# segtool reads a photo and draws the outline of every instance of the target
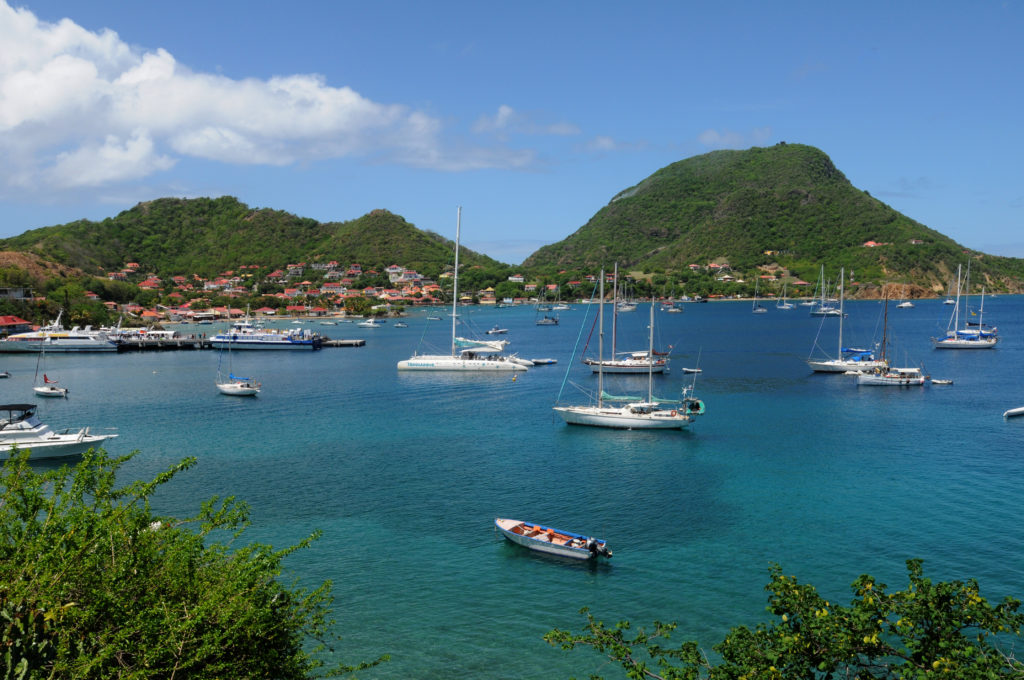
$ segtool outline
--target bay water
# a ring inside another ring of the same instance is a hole
[[[849,376],[812,374],[805,362],[813,348],[835,355],[838,320],[809,317],[806,307],[754,315],[748,302],[690,303],[680,315],[657,311],[655,345],[671,351],[670,373],[654,378],[656,395],[674,396],[691,383],[708,409],[689,432],[630,432],[566,426],[551,409],[556,401],[583,403],[597,378],[578,362],[585,342],[596,357],[595,305],[561,312],[559,326],[536,326],[533,308],[460,308],[460,334],[470,336],[500,324],[518,355],[559,361],[513,375],[398,373],[395,364],[415,351],[448,351],[451,326],[446,310],[410,312],[408,328],[304,325],[336,338],[366,338],[366,346],[306,352],[233,352],[233,371],[260,380],[264,391],[254,400],[224,396],[214,388],[218,351],[179,351],[94,355],[46,355],[47,371],[71,389],[69,400],[39,400],[41,419],[55,428],[85,426],[119,433],[106,447],[113,453],[140,452],[123,470],[124,482],[154,475],[189,455],[199,462],[159,492],[155,512],[186,516],[211,496],[237,496],[253,508],[246,539],[285,547],[320,529],[323,538],[289,559],[287,577],[309,585],[332,579],[340,642],[336,659],[353,663],[390,653],[391,661],[357,675],[362,678],[551,678],[616,673],[598,653],[552,649],[541,637],[554,627],[580,629],[584,605],[609,625],[624,618],[645,627],[655,620],[679,622],[673,640],[697,639],[708,650],[734,626],[768,621],[765,587],[773,563],[838,603],[850,602],[850,582],[868,572],[895,589],[906,587],[905,560],[918,557],[931,579],[978,578],[984,597],[1024,596],[1024,418],[1003,420],[1002,411],[1024,404],[1024,298],[1007,296],[985,300],[985,320],[998,325],[1002,339],[993,351],[934,350],[929,339],[944,332],[952,308],[936,300],[917,301],[913,309],[888,308],[890,354],[896,365],[923,365],[926,373],[955,383],[914,388],[860,387]],[[608,562],[581,564],[536,554],[508,543],[492,530],[495,516],[523,519],[606,538],[615,555]],[[844,345],[869,345],[881,339],[883,306],[877,301],[848,301]],[[0,382],[5,402],[31,402],[35,355],[0,355],[12,378]],[[619,316],[618,350],[647,348],[647,307]],[[609,392],[645,394],[646,375],[608,383]],[[180,332],[210,332],[218,326],[185,327]],[[701,367],[695,381],[682,367]]]

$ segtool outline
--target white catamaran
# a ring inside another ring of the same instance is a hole
[[[451,345],[450,354],[415,354],[408,359],[397,362],[397,369],[401,371],[466,371],[483,372],[506,371],[527,371],[527,363],[499,353],[507,341],[487,341],[475,342],[470,346],[466,346],[466,341],[456,337],[458,293],[459,251],[461,224],[461,206],[457,213],[457,225],[455,245],[455,266],[453,278],[453,287]]]

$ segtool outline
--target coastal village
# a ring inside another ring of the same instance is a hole
[[[441,284],[406,266],[393,264],[380,271],[354,263],[343,265],[333,260],[328,262],[294,263],[263,273],[259,264],[242,265],[210,279],[197,274],[173,275],[168,282],[153,273],[145,273],[138,262],[127,262],[120,269],[106,273],[106,279],[135,284],[141,291],[152,291],[160,296],[151,306],[102,300],[95,292],[86,291],[84,297],[103,304],[109,311],[146,324],[211,321],[238,318],[246,313],[245,309],[228,305],[209,305],[209,298],[240,298],[261,296],[260,285],[276,290],[262,295],[279,301],[277,306],[266,305],[249,311],[257,316],[317,317],[344,315],[351,307],[345,302],[358,299],[367,300],[375,313],[385,314],[408,307],[446,304]],[[528,280],[524,274],[514,273],[506,279],[517,287],[518,295],[497,297],[494,287],[460,292],[460,304],[501,305],[534,305],[540,299],[556,299],[563,294],[562,285]],[[814,283],[800,279],[778,265],[760,266],[757,277],[762,283],[785,282],[793,287],[793,297],[804,296]],[[733,271],[728,262],[721,260],[703,264],[691,263],[686,268],[692,273],[705,273],[719,283],[747,284],[747,280]],[[0,336],[32,329],[31,323],[16,316],[0,316]],[[566,281],[564,294],[568,298],[578,297],[578,290],[596,283],[598,274],[586,274]],[[5,296],[29,301],[31,294],[27,289],[8,290]],[[386,276],[389,285],[360,285],[360,280],[379,279]],[[873,248],[892,245],[869,240],[862,247]],[[707,298],[747,297],[739,293],[734,295],[712,294]],[[450,267],[437,277],[442,280],[450,279],[453,273]],[[776,293],[766,289],[763,297],[774,298]],[[633,277],[624,273],[621,278],[628,283]],[[564,279],[568,272],[563,270],[557,274]],[[765,256],[775,255],[775,251],[764,251]],[[612,282],[612,274],[606,274],[608,284]],[[851,276],[850,285],[857,285]]]

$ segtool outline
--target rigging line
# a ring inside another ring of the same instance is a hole
[[[556,399],[557,404],[560,400],[569,376],[569,372],[575,361],[576,354],[583,331],[586,326],[586,322],[589,316],[590,309],[593,305],[593,302],[597,292],[596,286],[591,295],[590,303],[586,305],[586,309],[583,321],[581,324],[577,339],[573,347],[573,351],[569,362],[567,362],[567,368]]]
[[[824,351],[824,348],[821,347],[819,343],[820,335],[824,325],[825,321],[828,317],[826,316],[822,316],[820,321],[818,330],[813,342],[811,350],[808,356],[808,359],[812,358],[816,349]]]

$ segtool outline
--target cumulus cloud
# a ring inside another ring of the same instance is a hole
[[[0,167],[0,192],[26,186],[47,189],[109,185],[141,178],[172,167],[178,160],[189,157],[235,164],[282,164],[355,155],[369,160],[449,170],[489,167],[520,167],[532,161],[533,153],[499,148],[448,148],[442,142],[442,127],[436,119],[408,107],[374,102],[348,87],[331,86],[319,75],[302,74],[264,79],[235,80],[216,74],[193,72],[164,49],[142,50],[127,45],[114,31],[91,32],[66,19],[56,23],[41,22],[29,10],[11,7],[6,0],[0,0],[0,149],[6,160]],[[503,107],[486,124],[496,131],[511,125],[517,117],[510,107]]]

